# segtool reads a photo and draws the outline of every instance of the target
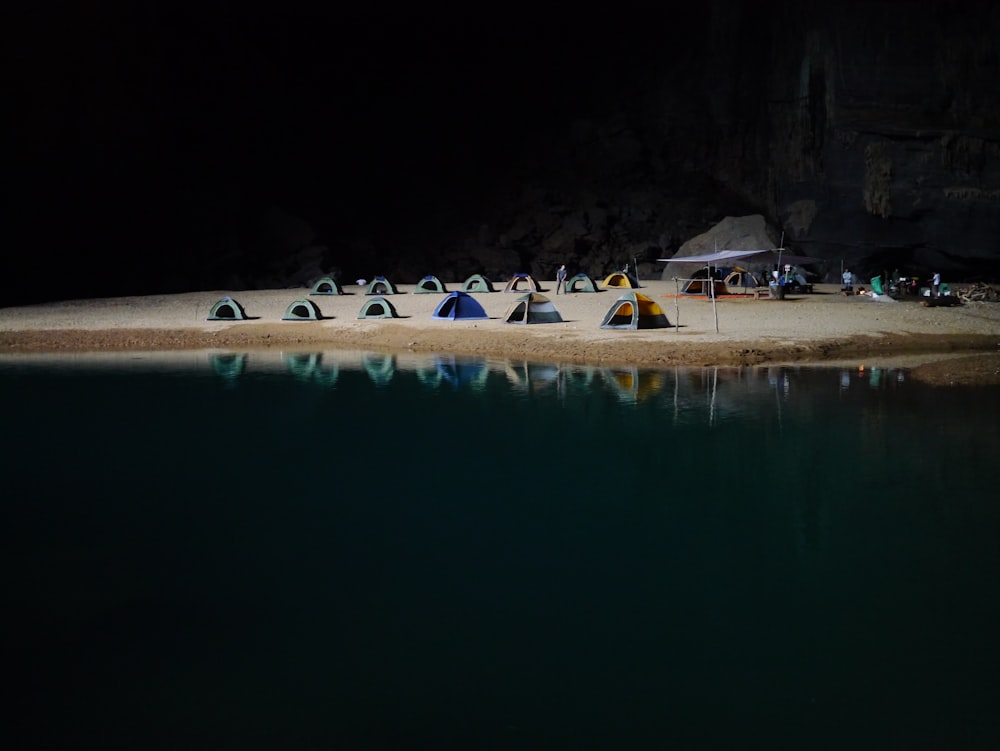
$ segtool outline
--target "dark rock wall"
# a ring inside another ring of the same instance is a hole
[[[8,192],[2,216],[6,264],[0,304],[29,299],[28,287],[48,278],[47,294],[134,294],[223,287],[294,285],[321,271],[346,278],[386,274],[404,283],[429,273],[456,279],[477,271],[499,279],[521,270],[549,279],[560,262],[597,277],[635,261],[644,276],[663,268],[655,262],[728,215],[763,214],[797,253],[847,262],[861,273],[891,268],[996,279],[1000,222],[1000,13],[988,3],[711,0],[685,9],[647,4],[598,10],[503,7],[485,15],[478,10],[282,9],[208,5],[194,9],[152,1],[61,14],[22,7],[2,29],[11,69]]]
[[[1000,38],[1000,13],[987,4],[933,3],[737,3],[715,0],[691,30],[699,43],[633,71],[629,83],[609,82],[607,103],[612,111],[568,123],[533,184],[509,218],[490,218],[497,234],[518,248],[517,258],[534,273],[546,274],[564,260],[596,276],[637,257],[642,272],[653,273],[655,257],[668,257],[678,245],[730,213],[764,213],[799,254],[828,258],[831,277],[843,261],[862,272],[899,268],[920,274],[936,269],[952,275],[997,277],[1000,218],[1000,62],[995,40]],[[473,256],[495,266],[508,259],[491,257],[480,247]]]

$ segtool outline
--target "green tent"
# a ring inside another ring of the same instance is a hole
[[[414,293],[416,294],[439,293],[447,293],[447,290],[442,282],[435,276],[429,275],[422,278],[417,284]]]
[[[337,281],[330,277],[325,277],[318,280],[312,288],[310,295],[343,295],[344,293],[342,288]]]
[[[391,303],[382,297],[373,297],[363,305],[358,315],[358,319],[389,318],[397,318],[399,317],[395,309]]]
[[[366,295],[393,295],[398,293],[392,282],[383,276],[376,276],[369,284],[366,291]]]
[[[214,303],[209,313],[207,320],[217,321],[248,320],[245,311],[240,303],[228,296]]]
[[[480,274],[474,274],[464,281],[462,292],[495,292],[489,279]]]
[[[322,316],[318,306],[310,300],[303,299],[294,301],[288,306],[282,320],[293,321],[320,320]]]
[[[581,272],[570,278],[565,284],[565,293],[582,292],[590,292],[597,293],[597,286],[593,279],[586,274]]]

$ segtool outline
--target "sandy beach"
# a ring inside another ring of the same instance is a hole
[[[310,295],[308,288],[233,292],[224,290],[165,295],[78,300],[0,309],[0,356],[5,353],[218,349],[243,351],[276,348],[307,351],[348,349],[381,352],[435,352],[567,363],[630,364],[652,367],[788,364],[892,363],[912,365],[916,377],[938,384],[1000,384],[1000,303],[980,302],[944,307],[927,307],[917,297],[882,303],[865,296],[843,296],[836,285],[818,285],[813,293],[787,296],[784,300],[725,297],[713,303],[702,296],[677,296],[674,281],[644,281],[638,292],[654,300],[665,312],[671,328],[632,331],[600,329],[601,320],[624,290],[608,289],[593,293],[555,294],[555,281],[539,281],[541,289],[562,315],[563,323],[516,325],[503,322],[508,307],[526,290],[474,294],[489,316],[488,320],[448,321],[431,318],[444,294],[415,294],[416,285],[397,284],[398,294],[387,296],[400,318],[358,320],[358,313],[369,297],[364,286],[344,285],[344,295]],[[229,295],[245,309],[248,321],[207,321],[212,305]],[[317,304],[323,318],[315,321],[282,321],[289,304],[305,298]],[[444,281],[448,290],[460,289],[461,284]]]

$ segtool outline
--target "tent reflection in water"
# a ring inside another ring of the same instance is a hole
[[[548,297],[537,292],[526,294],[520,297],[509,307],[504,316],[504,322],[509,323],[525,324],[544,323],[558,323],[563,321],[561,316]]]
[[[627,292],[619,297],[611,307],[605,316],[600,328],[605,329],[636,329],[665,328],[671,326],[664,312],[655,301],[641,294],[633,292]]]

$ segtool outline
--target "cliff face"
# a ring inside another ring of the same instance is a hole
[[[762,213],[798,254],[830,259],[831,275],[843,261],[863,273],[897,268],[920,274],[935,269],[954,276],[998,276],[1000,213],[1000,63],[994,41],[1000,31],[1000,13],[985,5],[883,3],[737,3],[715,0],[702,16],[688,19],[696,38],[678,56],[646,59],[623,76],[603,83],[601,105],[567,124],[518,184],[520,194],[501,211],[483,213],[479,236],[467,233],[456,250],[442,249],[437,261],[499,274],[516,266],[544,276],[564,260],[596,277],[635,259],[644,273],[656,272],[655,257],[669,257],[680,244],[730,213]]]
[[[761,76],[766,102],[755,144],[764,145],[760,174],[767,174],[766,182],[746,181],[744,187],[762,199],[763,207],[808,254],[886,265],[907,265],[951,271],[984,268],[997,260],[996,238],[1000,220],[1000,91],[996,84],[1000,69],[995,41],[1000,15],[990,7],[955,4],[858,3],[811,8],[789,5],[770,50],[768,78]]]
[[[17,287],[48,275],[50,294],[121,294],[302,284],[310,276],[341,271],[346,279],[382,273],[404,282],[431,273],[454,279],[476,272],[498,278],[522,270],[548,279],[561,262],[597,277],[635,261],[646,276],[663,267],[654,263],[729,215],[761,214],[797,253],[849,264],[860,273],[894,269],[969,278],[998,276],[1000,211],[1000,13],[987,3],[712,0],[683,10],[616,7],[605,14],[505,7],[503,15],[414,10],[403,16],[358,10],[267,13],[244,8],[192,13],[152,0],[124,11],[57,19],[44,12],[31,16],[28,34],[5,25],[14,66],[12,200],[4,205],[9,263],[0,304],[18,299]]]

